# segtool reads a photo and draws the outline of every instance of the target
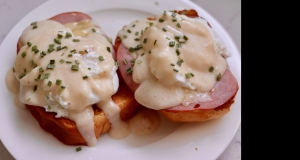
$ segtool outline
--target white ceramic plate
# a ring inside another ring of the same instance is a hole
[[[27,15],[12,29],[4,40],[0,48],[1,57],[0,62],[0,75],[2,79],[0,86],[0,103],[0,136],[1,140],[10,153],[17,159],[44,160],[85,160],[108,159],[152,159],[203,159],[208,160],[217,159],[230,143],[238,128],[241,120],[241,87],[230,112],[222,118],[203,123],[188,123],[184,124],[172,123],[163,119],[163,123],[160,129],[154,134],[150,136],[140,137],[131,135],[123,140],[116,140],[112,139],[107,135],[100,136],[96,147],[82,147],[82,151],[76,152],[75,150],[77,146],[66,146],[60,142],[50,134],[42,130],[35,119],[31,116],[29,111],[25,109],[19,109],[14,106],[12,94],[8,91],[5,85],[5,76],[7,71],[12,67],[16,54],[16,46],[18,39],[24,28],[34,21],[46,19],[60,13],[70,11],[79,11],[87,13],[98,22],[110,37],[114,38],[120,28],[134,20],[151,16],[153,16],[166,10],[195,9],[199,15],[207,19],[215,30],[226,43],[232,55],[228,60],[229,66],[241,86],[241,60],[239,52],[231,38],[222,26],[207,12],[195,4],[189,1],[179,0],[168,1],[142,0],[133,0],[129,1],[121,0],[112,0],[108,1],[102,0],[66,0],[62,1],[56,0],[52,0],[45,3],[33,10]]]

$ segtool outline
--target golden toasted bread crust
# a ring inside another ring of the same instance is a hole
[[[46,112],[44,108],[42,107],[26,105],[29,110],[33,116],[38,122],[41,128],[46,131],[50,133],[63,143],[69,145],[88,145],[84,139],[81,135],[76,126],[75,122],[69,119],[65,118],[55,118],[56,113],[50,112]],[[136,101],[131,90],[127,86],[120,82],[120,86],[118,92],[112,96],[113,101],[119,106],[121,111],[120,114],[120,118],[124,121],[132,117],[140,106]],[[95,134],[97,138],[103,133],[108,132],[111,126],[103,111],[95,105],[93,106],[94,114],[94,124]]]
[[[26,105],[26,106],[37,121],[42,129],[50,133],[57,138],[57,139],[65,144],[70,145],[87,145],[86,141],[84,139],[79,132],[76,126],[75,122],[71,121],[70,119],[64,118],[55,118],[56,113],[50,112],[46,112],[44,108],[36,106],[34,106]],[[93,106],[94,112],[94,122],[95,134],[97,138],[98,138],[100,134],[107,132],[110,128],[110,124],[108,120],[102,110],[95,106]]]
[[[211,109],[197,109],[190,111],[192,110],[170,110],[166,109],[162,110],[159,110],[159,114],[160,113],[170,120],[176,122],[198,122],[205,121],[222,117],[230,111],[231,106],[234,102],[235,95],[222,105],[218,107]]]

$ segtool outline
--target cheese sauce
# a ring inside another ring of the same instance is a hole
[[[66,117],[75,122],[79,131],[86,141],[89,146],[95,146],[97,142],[94,131],[94,112],[92,108],[92,104],[102,104],[98,107],[102,108],[108,119],[112,124],[112,128],[119,126],[122,122],[119,116],[120,110],[105,109],[111,106],[118,107],[111,101],[111,96],[116,93],[119,86],[118,76],[116,72],[117,67],[112,56],[113,47],[101,29],[93,24],[91,20],[86,20],[76,23],[70,23],[63,25],[55,21],[48,20],[33,23],[23,31],[20,41],[23,45],[18,54],[12,69],[8,71],[6,78],[6,84],[8,89],[16,95],[15,105],[25,108],[21,104],[25,104],[44,107],[47,112],[57,112],[56,118]]]
[[[227,65],[225,58],[229,57],[230,55],[223,41],[218,36],[209,26],[206,20],[199,18],[192,18],[172,12],[166,12],[156,17],[156,20],[149,20],[145,19],[134,21],[118,32],[118,37],[122,39],[122,43],[127,49],[134,59],[125,61],[134,61],[132,68],[127,68],[132,71],[132,77],[135,83],[140,84],[135,93],[136,100],[141,104],[152,109],[158,110],[176,106],[180,104],[187,105],[192,102],[201,102],[211,100],[209,93],[213,88],[215,84],[225,72]]]

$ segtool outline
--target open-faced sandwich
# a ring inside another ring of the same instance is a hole
[[[66,144],[71,145],[82,145],[95,146],[99,135],[109,131],[110,136],[117,139],[125,137],[129,134],[128,125],[124,121],[132,117],[134,113],[140,106],[133,97],[133,93],[124,85],[119,86],[118,76],[116,72],[118,66],[114,58],[114,48],[112,45],[112,41],[92,19],[89,15],[79,12],[68,12],[57,15],[46,20],[32,22],[23,32],[19,39],[17,47],[17,56],[13,67],[7,74],[6,81],[8,89],[16,95],[15,104],[21,107],[27,107],[31,113],[39,123],[40,127],[54,135],[57,139]]]
[[[116,57],[119,64],[119,73],[124,81],[133,92],[136,100],[142,105],[148,108],[158,111],[169,119],[176,122],[191,122],[204,121],[219,118],[228,113],[239,88],[236,80],[227,64],[226,58],[231,56],[224,43],[205,19],[199,16],[195,10],[183,10],[181,11],[165,11],[156,17],[152,17],[139,20],[135,20],[121,29],[118,33],[115,43]]]

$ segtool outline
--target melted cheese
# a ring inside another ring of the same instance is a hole
[[[225,58],[231,56],[222,40],[218,36],[208,25],[207,21],[203,19],[190,18],[184,15],[180,15],[172,12],[166,12],[156,17],[156,20],[146,20],[146,19],[134,21],[118,32],[118,37],[120,37],[124,46],[130,50],[135,62],[132,68],[132,77],[135,82],[140,84],[135,93],[135,97],[138,102],[146,107],[158,110],[167,108],[181,104],[186,105],[192,102],[201,102],[210,100],[209,91],[213,89],[218,77],[223,75],[226,69],[227,65]],[[212,66],[214,71],[209,71]]]
[[[75,122],[79,131],[86,141],[89,146],[96,146],[97,140],[94,131],[94,123],[93,119],[94,115],[92,105],[102,103],[99,107],[103,108],[113,106],[118,109],[111,100],[111,96],[116,93],[119,86],[118,75],[117,77],[115,62],[112,56],[113,47],[101,29],[96,27],[90,20],[86,20],[76,23],[70,23],[63,25],[57,22],[50,20],[37,22],[37,28],[33,30],[32,25],[26,28],[23,32],[20,41],[23,46],[20,50],[15,61],[13,69],[9,70],[6,77],[6,83],[9,90],[16,95],[15,105],[25,107],[19,104],[25,104],[44,107],[47,112],[55,112],[57,118],[62,117],[67,117]],[[120,121],[119,114],[120,110],[114,110],[104,109],[105,114],[109,115],[108,118],[112,125],[112,129],[119,125]],[[70,33],[70,37],[66,36]],[[31,45],[27,45],[29,41]]]

